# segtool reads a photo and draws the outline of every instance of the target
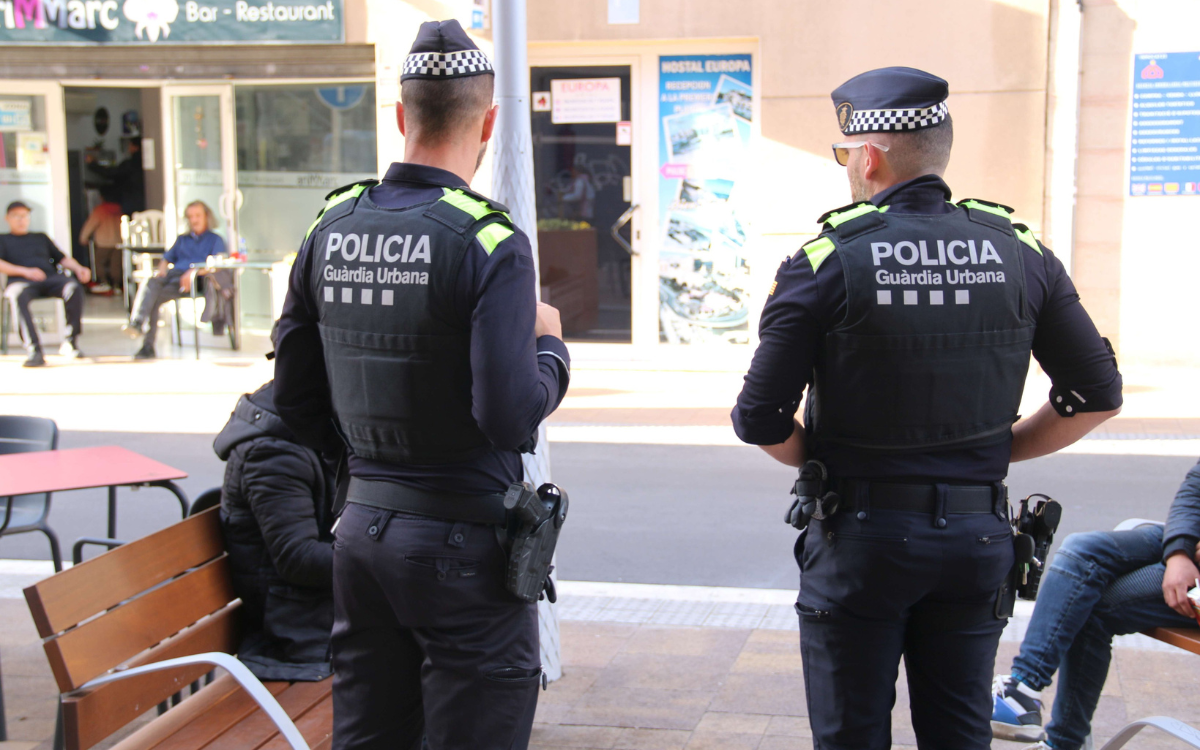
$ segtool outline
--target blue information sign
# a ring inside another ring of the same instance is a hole
[[[1130,196],[1200,195],[1200,52],[1176,53],[1137,54],[1134,61],[1134,85],[1132,109],[1130,184]]]

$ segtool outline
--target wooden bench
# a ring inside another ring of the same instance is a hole
[[[118,750],[249,750],[253,748],[321,750],[330,746],[332,731],[331,678],[317,683],[260,682],[232,655],[240,640],[240,601],[234,595],[217,513],[215,507],[144,538],[112,550],[24,589],[26,598],[61,695],[59,727],[54,746],[71,750],[87,750],[190,686],[190,695],[116,744]],[[225,673],[200,689],[198,682],[216,668]]]

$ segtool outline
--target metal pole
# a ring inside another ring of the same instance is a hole
[[[496,97],[499,108],[493,165],[493,191],[495,199],[509,207],[514,223],[530,237],[536,274],[539,267],[531,128],[526,9],[525,0],[495,0],[492,4],[493,32],[496,79]],[[544,600],[538,603],[540,640],[542,664],[548,679],[553,681],[561,677],[559,625],[555,606]],[[549,447],[545,424],[539,425],[537,453],[523,456],[525,478],[536,487],[551,480]],[[534,290],[540,299],[540,282]]]

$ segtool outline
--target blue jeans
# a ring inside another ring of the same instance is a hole
[[[1181,615],[1166,606],[1161,588],[1165,567],[1162,561],[1163,527],[1150,526],[1128,531],[1076,533],[1066,539],[1046,570],[1039,590],[1037,604],[1018,656],[1013,660],[1012,675],[1037,691],[1048,686],[1055,671],[1061,672],[1051,721],[1046,730],[1049,743],[1057,750],[1077,750],[1090,732],[1091,721],[1111,662],[1112,636],[1139,632],[1158,627],[1196,627],[1196,621]]]

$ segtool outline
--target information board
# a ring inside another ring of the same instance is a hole
[[[557,79],[551,81],[551,115],[553,124],[596,123],[619,122],[622,116],[621,78],[599,78],[597,79]]]
[[[1200,195],[1200,52],[1182,53],[1152,53],[1135,55],[1130,158],[1130,196]]]
[[[70,43],[164,44],[296,42],[341,42],[344,38],[344,17],[343,0],[114,0],[0,0],[0,44],[19,43],[43,44]]]

